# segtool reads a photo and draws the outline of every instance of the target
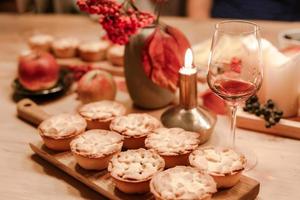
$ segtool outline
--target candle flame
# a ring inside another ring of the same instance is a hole
[[[193,54],[191,49],[189,48],[188,48],[185,54],[185,61],[184,59],[185,64],[184,67],[187,68],[193,68],[192,62],[193,64]]]

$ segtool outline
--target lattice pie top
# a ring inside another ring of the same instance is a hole
[[[151,191],[162,199],[169,200],[184,199],[195,200],[199,200],[209,196],[213,193],[217,191],[216,188],[216,184],[213,179],[213,178],[203,171],[197,169],[192,167],[182,166],[176,166],[176,167],[168,169],[162,172],[156,174],[152,179],[150,185]]]
[[[90,42],[82,44],[79,46],[79,50],[89,52],[96,52],[104,50],[106,50],[109,46],[110,45],[109,42],[105,41],[99,41],[97,42]]]
[[[113,177],[124,181],[133,182],[138,182],[148,180],[157,172],[163,170],[164,166],[164,161],[158,154],[151,150],[139,149],[133,150],[128,150],[124,152],[121,152],[112,158],[109,164],[108,169]]]
[[[97,158],[112,154],[121,150],[123,143],[123,137],[117,133],[111,131],[96,129],[92,130],[89,130],[75,138],[70,144],[72,152],[77,154],[91,158]]]
[[[206,170],[211,174],[232,174],[236,172],[237,171],[244,169],[245,163],[246,165],[246,160],[244,156],[238,153],[231,149],[226,148],[208,147],[206,148],[199,148],[192,152],[189,158],[191,165],[197,167],[197,168]]]
[[[59,139],[71,137],[79,134],[83,132],[85,129],[87,125],[85,119],[80,116],[80,115],[76,114],[72,114],[64,113],[65,114],[61,114],[53,116],[45,120],[40,124],[38,128],[40,135],[56,139]]]
[[[146,141],[145,139],[145,144],[147,148],[156,150],[160,155],[177,155],[189,153],[195,149],[199,145],[200,141],[200,136],[198,133],[186,131],[184,129],[178,128],[160,128],[155,130],[147,136]]]
[[[155,130],[155,129],[160,127],[161,125],[160,121],[153,117],[147,114],[130,114],[126,116],[121,116],[117,117],[112,121],[110,126],[111,130],[115,131],[125,136],[126,137],[139,137],[147,135],[149,132]]]
[[[77,48],[78,44],[79,44],[79,40],[75,38],[69,37],[67,38],[63,38],[56,40],[52,43],[53,48],[62,49],[73,48]]]
[[[126,113],[126,109],[125,106],[117,102],[113,101],[103,100],[104,101],[94,102],[90,103],[85,105],[80,108],[79,113],[82,116],[86,119],[89,120],[96,120],[106,122],[106,121],[110,121],[117,116],[120,116],[125,114]]]

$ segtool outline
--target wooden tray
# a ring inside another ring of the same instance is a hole
[[[265,120],[252,114],[247,113],[241,110],[239,110],[237,114],[237,127],[267,133],[279,136],[282,136],[296,139],[300,139],[300,117],[281,119],[279,123],[274,126],[270,128],[265,128]]]
[[[149,193],[141,195],[128,195],[123,193],[116,189],[110,177],[110,176],[106,170],[100,171],[91,171],[82,169],[81,167],[77,165],[75,160],[71,153],[72,152],[58,152],[52,151],[48,149],[40,143],[34,144],[30,143],[30,146],[33,151],[41,157],[54,165],[60,169],[83,183],[92,189],[107,197],[111,199],[122,200],[144,200],[153,199],[153,196]],[[255,199],[259,192],[260,183],[255,180],[245,176],[242,176],[241,180],[238,184],[231,188],[226,190],[222,190],[218,192],[213,196],[212,200],[251,200]],[[44,111],[35,103],[28,99],[24,99],[17,103],[17,112],[19,117],[28,122],[34,125],[38,125],[42,121],[50,116],[49,114]]]
[[[31,144],[30,142],[30,146],[33,151],[40,156],[63,171],[80,181],[92,189],[101,194],[111,199],[118,200],[145,200],[154,199],[151,193],[147,193],[142,195],[130,195],[123,193],[116,189],[109,174],[106,170],[100,171],[91,171],[82,169],[81,167],[77,165],[75,160],[70,152],[57,153],[48,149],[42,144]],[[213,200],[251,200],[255,199],[259,192],[259,182],[246,176],[242,176],[240,182],[236,185],[230,189],[222,190],[213,195]]]
[[[122,66],[115,66],[111,64],[111,63],[107,61],[91,62],[85,62],[83,61],[79,58],[67,58],[65,59],[57,59],[58,64],[63,67],[72,66],[86,65],[90,65],[94,68],[96,69],[100,69],[108,72],[116,76],[124,76],[124,67]]]

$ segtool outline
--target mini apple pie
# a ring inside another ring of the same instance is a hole
[[[213,177],[217,184],[219,188],[226,188],[234,186],[239,180],[246,163],[246,160],[244,156],[238,153],[231,149],[225,148],[215,147],[208,147],[202,148],[197,149],[190,154],[189,160],[191,165],[195,167],[200,169],[205,170]]]
[[[104,100],[102,101],[94,102],[87,104],[83,105],[79,110],[79,114],[86,119],[87,123],[87,127],[90,129],[107,129],[108,131],[111,122],[115,117],[120,116],[126,114],[126,110],[125,106],[120,103],[114,101]]]
[[[217,191],[216,184],[211,176],[209,176],[206,172],[192,167],[184,166],[178,166],[158,173],[153,177],[150,183],[150,189],[156,200],[180,200],[184,199],[188,200],[207,200],[211,199],[212,194]]]
[[[110,61],[113,65],[118,66],[123,66],[124,64],[124,56],[125,46],[123,45],[115,45],[113,46],[108,49],[107,56],[108,61]]]
[[[116,132],[98,129],[93,129],[95,130],[90,130],[85,132],[74,139],[70,144],[71,150],[78,164],[83,168],[90,170],[102,170],[107,168],[109,162],[113,155],[121,151],[123,143],[123,137]]]
[[[188,159],[189,155],[193,150],[197,148],[200,142],[200,136],[198,133],[186,131],[180,128],[160,128],[155,130],[146,137],[145,144],[146,148],[155,150],[164,158],[165,162],[167,168],[173,167],[177,165],[189,165]]]
[[[129,114],[125,116],[121,116],[117,117],[111,122],[110,129],[117,132],[125,137],[124,143],[124,147],[128,149],[134,149],[141,148],[145,147],[145,139],[147,135],[148,134],[152,131],[160,127],[161,125],[160,121],[148,114],[141,114],[135,113],[133,114]]]
[[[132,150],[128,150],[124,152],[120,152],[119,154],[114,155],[109,164],[108,169],[115,184],[118,189],[123,192],[128,193],[144,193],[149,191],[149,184],[150,180],[154,174],[164,169],[164,160],[155,152],[151,150],[146,150],[141,148],[141,149]]]
[[[88,42],[84,43],[79,46],[79,54],[82,60],[90,62],[93,62],[103,60],[106,58],[106,52],[110,45],[110,43],[106,41],[96,41],[92,42]]]
[[[69,150],[70,148],[70,144],[71,140],[75,138],[78,135],[84,132],[86,128],[87,124],[85,120],[80,115],[76,114],[72,114],[64,113],[65,114],[61,114],[53,116],[45,120],[39,125],[38,129],[39,133],[43,140],[45,145],[49,148],[55,150]]]
[[[68,38],[63,38],[56,40],[52,43],[52,49],[55,56],[59,58],[71,58],[76,56],[78,46],[79,42],[79,40],[75,38],[71,38],[72,37]]]
[[[53,37],[49,35],[43,34],[37,34],[30,37],[28,42],[30,47],[32,50],[43,51],[49,52],[51,48],[51,44],[53,40]]]

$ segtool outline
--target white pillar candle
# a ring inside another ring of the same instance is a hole
[[[269,99],[273,100],[278,108],[283,111],[283,117],[290,117],[298,115],[298,103],[299,89],[298,91],[299,83],[299,77],[300,54],[296,56],[290,58],[285,56],[281,53],[274,47],[268,42],[264,40],[262,41],[263,51],[264,76],[262,88],[259,94],[260,100],[265,102]]]

